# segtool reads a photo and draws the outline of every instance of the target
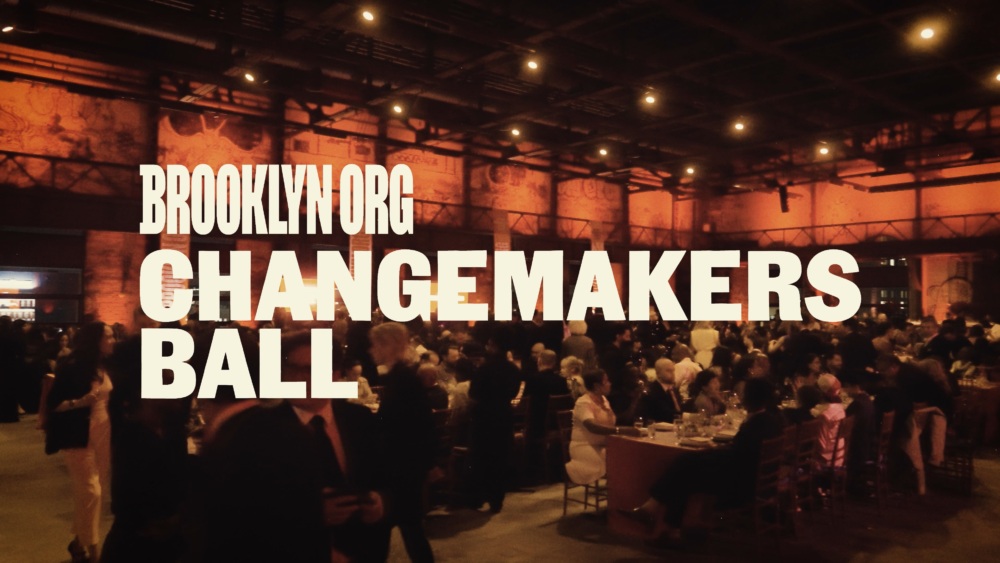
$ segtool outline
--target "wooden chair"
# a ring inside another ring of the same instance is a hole
[[[560,432],[557,419],[557,413],[568,410],[572,411],[576,402],[570,394],[554,395],[549,397],[545,419],[545,426],[541,452],[542,456],[541,462],[543,466],[543,476],[546,483],[551,482],[552,475],[551,473],[553,457],[550,453],[554,447],[561,447]]]
[[[770,534],[774,535],[775,544],[779,545],[781,535],[784,529],[785,497],[787,472],[784,470],[786,458],[786,440],[784,435],[773,439],[762,442],[758,462],[754,498],[752,508],[755,533],[759,538]]]
[[[829,487],[827,491],[831,515],[835,514],[839,505],[841,517],[846,517],[847,485],[847,471],[851,449],[851,444],[855,422],[854,416],[849,416],[840,421],[832,455],[832,463],[822,469],[821,473]],[[837,466],[837,460],[841,460],[841,464]]]
[[[874,474],[875,492],[878,509],[880,513],[888,505],[889,493],[889,460],[892,444],[892,435],[895,418],[895,411],[890,411],[883,414],[877,442],[876,456],[874,462]]]
[[[977,445],[981,442],[984,426],[984,415],[980,408],[967,398],[969,393],[968,391],[955,402],[955,409],[946,439],[944,463],[938,467],[930,466],[928,476],[936,485],[946,487],[968,496],[972,494],[974,479],[974,456]]]
[[[582,504],[585,510],[591,506],[600,511],[602,501],[607,501],[607,486],[601,484],[602,479],[598,479],[594,484],[578,484],[573,482],[564,468],[564,477],[563,516],[565,517],[570,502]],[[573,421],[573,410],[565,410],[555,413],[562,447],[564,465],[570,461],[569,448],[571,437]],[[569,490],[583,487],[584,495],[582,500],[570,497]]]
[[[816,503],[816,487],[817,461],[819,457],[819,436],[823,420],[815,419],[799,425],[796,437],[795,454],[792,469],[792,478],[793,484],[791,488],[792,504],[791,509],[797,512],[806,510],[815,511]]]

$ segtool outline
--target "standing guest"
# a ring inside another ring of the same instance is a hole
[[[370,331],[371,355],[376,364],[388,367],[384,391],[378,414],[383,423],[384,451],[388,459],[390,506],[390,522],[400,529],[407,552],[412,561],[422,563],[434,561],[434,557],[424,529],[423,487],[433,466],[436,449],[436,435],[430,402],[418,376],[409,363],[408,332],[404,325],[392,321],[375,327]]]
[[[842,358],[843,370],[852,372],[869,371],[874,367],[878,354],[871,340],[861,333],[861,327],[856,319],[851,318],[843,321],[843,327],[849,332],[838,342],[838,351]]]
[[[656,380],[648,384],[645,392],[639,400],[637,415],[645,420],[665,422],[672,422],[681,411],[682,400],[676,388],[674,375],[675,365],[670,359],[660,358],[654,365]]]
[[[704,368],[694,361],[694,356],[690,348],[682,343],[678,343],[671,353],[671,359],[675,364],[675,380],[682,397],[686,399],[690,396],[689,391],[689,387],[696,377]]]
[[[138,561],[153,563],[171,563],[177,561],[183,550],[181,519],[182,501],[189,490],[188,441],[188,422],[191,411],[191,398],[146,400],[141,399],[141,340],[137,334],[118,344],[108,363],[108,373],[114,383],[108,406],[111,423],[111,455],[113,471],[111,477],[113,523],[104,543],[101,558],[102,563],[128,563]],[[256,343],[247,338],[244,342],[244,354],[249,364],[256,364]],[[203,354],[202,365],[198,366],[192,361],[197,373],[204,373]],[[256,379],[258,370],[255,366],[250,368],[252,378]],[[228,400],[219,403],[236,402],[231,393]],[[232,390],[226,386],[218,394]],[[207,405],[215,400],[202,400]]]
[[[696,413],[703,412],[709,416],[724,414],[726,410],[726,406],[721,396],[721,387],[719,377],[714,371],[704,370],[697,375],[694,382],[690,386],[690,393],[692,398],[688,401],[690,405],[689,410]]]
[[[855,421],[851,439],[850,449],[848,453],[847,482],[848,490],[854,494],[863,494],[865,487],[863,472],[865,464],[875,456],[873,447],[876,429],[875,410],[872,398],[863,388],[861,384],[863,379],[861,374],[843,373],[841,379],[845,394],[850,398],[850,402],[845,411],[846,416],[853,416]]]
[[[606,372],[612,385],[612,391],[608,398],[614,411],[621,416],[631,405],[631,401],[626,383],[626,378],[632,350],[631,330],[625,322],[614,325],[612,334],[614,338],[612,342],[605,351],[600,360],[600,368]]]
[[[587,329],[587,323],[584,321],[570,321],[568,325],[570,336],[563,341],[561,349],[561,353],[565,357],[573,356],[583,361],[586,368],[592,368],[596,366],[596,359],[595,346],[592,339],[586,335]]]
[[[566,471],[572,481],[579,484],[592,484],[606,474],[606,455],[605,446],[608,435],[619,434],[624,430],[629,434],[638,434],[634,428],[620,428],[616,426],[616,417],[606,397],[611,392],[611,383],[605,371],[597,369],[584,372],[583,377],[587,392],[576,401],[573,413],[573,427],[569,449],[570,460],[566,465]]]
[[[704,321],[698,321],[691,332],[690,337],[691,347],[695,352],[694,360],[699,364],[703,366],[707,366],[711,365],[714,349],[720,345],[720,338],[719,331],[712,327],[711,323]]]
[[[555,371],[559,359],[553,350],[543,350],[539,355],[537,361],[537,372],[526,378],[523,396],[529,399],[529,409],[525,435],[529,463],[532,470],[540,470],[544,461],[544,448],[543,444],[546,433],[549,429],[546,418],[549,410],[549,398],[554,395],[567,395],[566,381]]]
[[[74,538],[68,548],[74,562],[83,561],[95,562],[99,560],[100,525],[102,493],[110,491],[110,449],[111,427],[107,406],[113,384],[104,364],[112,352],[114,343],[111,327],[97,321],[83,326],[77,334],[72,353],[57,370],[55,380],[47,397],[46,454],[63,450],[72,485],[74,509],[73,526]]]
[[[509,458],[513,443],[513,414],[511,402],[518,393],[520,386],[520,375],[515,365],[506,358],[511,345],[511,334],[501,326],[496,326],[487,344],[485,361],[474,374],[470,385],[469,396],[473,403],[471,415],[472,429],[471,447],[472,479],[472,503],[475,508],[487,502],[492,513],[499,513],[502,509],[506,492]]]
[[[585,363],[574,356],[568,356],[563,359],[560,364],[560,374],[565,380],[568,389],[574,400],[586,393],[586,389],[582,377],[584,370]]]
[[[311,335],[307,330],[282,336],[282,379],[305,385],[306,397],[286,400],[274,405],[257,405],[232,417],[204,447],[204,474],[193,496],[203,509],[198,524],[205,539],[199,556],[202,561],[329,563],[333,561],[385,561],[388,553],[389,531],[384,521],[383,470],[387,467],[381,453],[375,417],[367,408],[352,403],[311,397]],[[341,347],[334,342],[334,366],[342,365]],[[330,377],[340,379],[339,372]]]

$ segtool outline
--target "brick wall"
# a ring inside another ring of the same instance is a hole
[[[133,312],[139,305],[139,275],[145,249],[144,236],[134,233],[95,231],[87,231],[85,244],[86,252],[83,281],[84,305],[84,312],[107,324],[122,323],[130,328]]]

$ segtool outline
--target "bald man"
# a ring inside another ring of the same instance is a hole
[[[647,384],[646,390],[640,398],[637,411],[637,416],[641,416],[648,421],[673,422],[676,416],[681,413],[681,397],[675,385],[675,363],[667,358],[661,358],[655,362],[654,367],[656,380]]]

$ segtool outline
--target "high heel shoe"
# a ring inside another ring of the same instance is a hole
[[[87,563],[88,560],[86,551],[79,542],[78,538],[74,538],[68,545],[67,550],[71,556],[72,563]]]

